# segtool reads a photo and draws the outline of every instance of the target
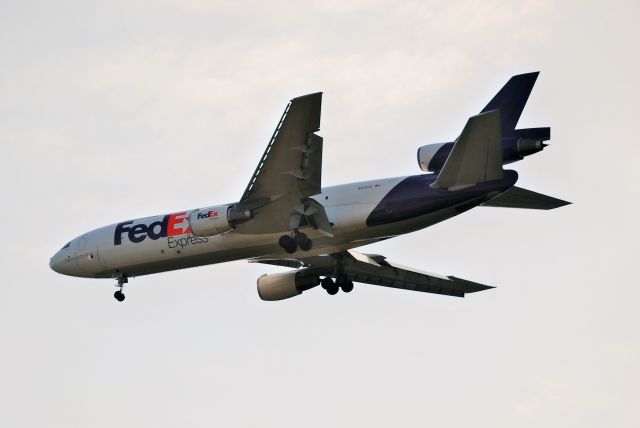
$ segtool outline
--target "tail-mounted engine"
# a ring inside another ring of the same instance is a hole
[[[543,142],[550,139],[550,128],[530,128],[513,130],[509,137],[502,137],[503,165],[521,160],[525,157],[543,150],[548,145]],[[453,147],[454,142],[448,142],[425,145],[419,148],[417,154],[418,161],[420,169],[426,172],[436,172],[442,169]]]
[[[226,204],[228,205],[214,206],[195,210],[191,212],[189,219],[190,226],[192,234],[199,237],[205,237],[217,235],[224,233],[233,229],[239,224],[251,219],[251,211],[236,204]]]

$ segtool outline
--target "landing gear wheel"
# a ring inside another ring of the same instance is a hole
[[[297,245],[301,250],[305,251],[309,251],[312,247],[312,241],[308,238],[306,234],[302,233],[297,233],[294,238]]]
[[[354,286],[353,287],[353,282],[344,277],[340,276],[336,278],[336,285],[344,291],[342,292],[348,293],[352,291]]]
[[[292,254],[297,250],[297,246],[298,246],[296,242],[291,236],[287,235],[282,235],[279,240],[279,244],[287,253]]]
[[[121,302],[125,300],[125,296],[122,291],[124,286],[124,284],[128,283],[128,278],[126,274],[116,270],[113,275],[112,277],[117,280],[117,284],[118,290],[114,293],[114,297],[117,301]]]
[[[349,281],[343,282],[344,283],[340,284],[340,288],[341,288],[343,292],[348,293],[352,291],[354,287],[354,285],[352,281],[348,280]]]
[[[339,283],[334,282],[332,278],[330,277],[325,277],[321,282],[321,286],[326,290],[329,295],[333,295],[337,294],[340,288],[338,284]]]
[[[323,289],[328,290],[329,288],[334,286],[334,283],[331,277],[326,277],[321,280],[321,285]]]

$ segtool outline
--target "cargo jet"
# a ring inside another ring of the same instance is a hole
[[[323,138],[316,134],[320,127],[322,92],[295,98],[288,104],[246,189],[238,202],[124,221],[85,233],[69,242],[50,259],[50,266],[55,272],[78,277],[116,279],[114,298],[124,301],[123,287],[131,277],[241,259],[293,269],[281,273],[263,275],[257,279],[257,290],[261,299],[271,301],[290,298],[319,285],[329,294],[352,291],[354,282],[459,297],[493,287],[452,276],[437,275],[399,265],[380,255],[355,252],[355,248],[422,229],[479,206],[548,209],[564,206],[567,202],[514,186],[518,178],[516,171],[503,169],[503,165],[520,160],[543,149],[550,138],[550,128],[515,129],[538,75],[537,71],[512,77],[479,114],[469,119],[458,138],[450,142],[421,146],[417,152],[419,166],[425,174],[360,182],[322,188],[321,181]]]

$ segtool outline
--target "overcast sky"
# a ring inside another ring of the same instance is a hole
[[[0,262],[4,285],[0,305],[0,425],[7,427],[219,426],[266,427],[637,427],[640,420],[639,240],[640,158],[638,131],[640,16],[637,2],[533,1],[511,2],[352,1],[295,2],[125,1],[2,2],[0,17],[0,132],[3,241]],[[520,175],[519,186],[572,201],[573,205],[549,212],[480,208],[426,230],[363,248],[403,264],[498,286],[462,299],[357,284],[353,293],[330,296],[319,288],[282,302],[261,302],[254,287],[259,274],[285,270],[240,261],[132,279],[123,305],[113,300],[113,281],[64,277],[48,269],[48,258],[66,242],[87,230],[126,219],[238,200],[289,98],[323,90],[324,185],[419,173],[415,152],[420,145],[451,140],[514,73],[542,71],[519,127],[552,126],[552,143],[544,152],[512,166]]]

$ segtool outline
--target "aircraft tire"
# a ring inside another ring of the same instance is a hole
[[[326,288],[328,294],[330,295],[334,295],[338,293],[339,289],[340,289],[338,285],[334,284],[332,284],[332,285]]]
[[[291,236],[287,235],[282,235],[279,240],[279,244],[287,253],[292,254],[297,250],[297,246],[298,246],[296,242]]]
[[[326,277],[321,280],[321,287],[326,290],[335,285],[331,277]]]
[[[297,245],[301,250],[305,251],[309,251],[312,247],[312,241],[308,238],[306,234],[302,233],[299,233],[295,235],[295,241]]]
[[[300,247],[303,251],[307,251],[311,250],[312,246],[312,242],[311,240],[307,238],[307,239],[303,245],[300,245]]]
[[[348,281],[343,282],[340,286],[343,292],[348,293],[352,291],[354,287],[354,285],[352,281],[348,280]]]
[[[123,291],[117,290],[114,294],[114,298],[118,301],[120,302],[124,301],[125,297],[125,295],[121,292]]]

